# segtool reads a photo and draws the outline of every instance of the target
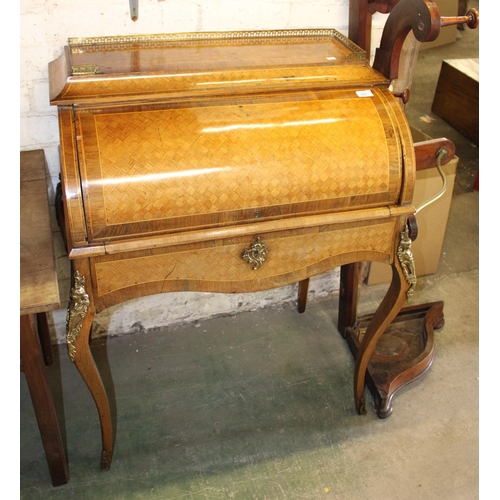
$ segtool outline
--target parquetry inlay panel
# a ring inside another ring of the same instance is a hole
[[[284,275],[302,269],[329,258],[349,252],[372,251],[390,255],[392,247],[394,222],[365,227],[315,233],[293,237],[266,240],[265,234],[261,238],[269,249],[265,262],[258,270],[254,270],[241,256],[246,244],[212,247],[191,251],[95,263],[99,296],[130,286],[151,282],[179,280],[207,281],[214,282],[263,280],[270,277]]]
[[[104,195],[105,223],[110,225],[183,216],[221,212],[232,209],[297,203],[387,192],[389,187],[389,156],[386,137],[374,104],[369,97],[306,102],[291,102],[173,109],[132,113],[98,114],[95,118],[102,178],[92,180],[102,186]],[[362,144],[359,140],[359,128],[370,142]]]

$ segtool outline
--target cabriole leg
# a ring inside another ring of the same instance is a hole
[[[102,439],[101,470],[109,470],[111,463],[113,451],[113,433],[110,407],[107,395],[100,375],[91,352],[89,343],[92,324],[95,314],[95,307],[93,301],[90,268],[87,261],[72,262],[73,274],[73,285],[71,289],[67,317],[67,340],[69,357],[75,364],[93,397],[98,410],[100,420]]]
[[[387,293],[375,313],[367,328],[356,357],[354,376],[354,394],[356,411],[360,414],[366,414],[365,397],[364,392],[367,367],[380,337],[395,318],[407,300],[413,293],[416,283],[411,246],[411,241],[408,235],[408,229],[406,225],[401,235],[400,243],[397,250],[397,254],[392,266],[393,277]]]

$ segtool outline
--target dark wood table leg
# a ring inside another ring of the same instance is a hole
[[[44,360],[35,322],[37,318],[33,315],[22,315],[20,319],[20,349],[22,368],[25,374],[41,436],[46,457],[53,485],[56,486],[68,483],[69,474],[66,456],[61,437],[51,392],[47,381]]]
[[[38,313],[36,316],[37,321],[38,333],[41,348],[46,366],[53,366],[53,355],[51,342],[50,337],[48,322],[46,313]]]
[[[301,281],[300,281],[298,285],[298,301],[297,308],[299,313],[303,313],[304,312],[306,308],[307,298],[309,283],[309,278],[306,279]]]
[[[344,339],[346,328],[353,328],[355,325],[357,317],[357,311],[359,284],[359,263],[354,263],[341,266],[339,297],[338,330]]]

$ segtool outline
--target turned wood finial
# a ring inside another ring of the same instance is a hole
[[[465,22],[471,30],[478,26],[479,15],[476,9],[469,10],[465,16],[449,17],[441,18],[438,6],[433,0],[400,0],[393,8],[385,25],[380,45],[376,52],[373,67],[391,80],[395,80],[398,76],[399,62],[403,43],[411,29],[415,37],[420,42],[427,42],[435,40],[439,35],[441,27]]]
[[[469,9],[464,16],[446,17],[441,17],[441,27],[463,23],[467,25],[470,29],[474,29],[478,27],[479,21],[479,12],[475,9]]]
[[[402,92],[392,92],[394,96],[401,99],[403,103],[403,104],[407,104],[409,100],[410,96],[410,90],[409,88],[405,88]]]

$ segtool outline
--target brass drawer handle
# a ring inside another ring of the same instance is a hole
[[[243,251],[242,258],[248,263],[253,265],[253,270],[258,269],[263,264],[265,260],[265,256],[269,250],[261,241],[260,237],[257,237],[256,241],[248,248]]]

